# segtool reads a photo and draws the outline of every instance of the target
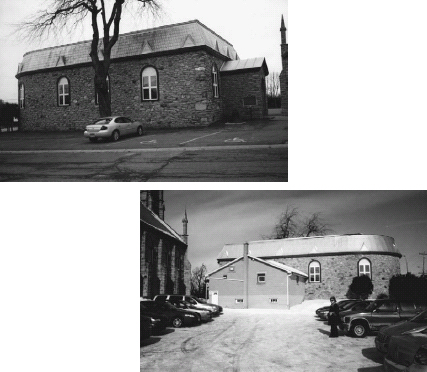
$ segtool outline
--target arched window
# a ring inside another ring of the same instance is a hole
[[[212,78],[213,96],[215,98],[219,98],[219,91],[218,78],[218,74],[216,65],[213,65],[212,68]]]
[[[24,84],[21,83],[19,87],[19,106],[21,109],[25,107],[25,91]]]
[[[142,101],[158,100],[158,78],[156,69],[152,67],[146,67],[142,72],[141,76],[142,84]]]
[[[321,272],[320,263],[317,261],[311,261],[309,265],[309,282],[320,282],[321,280]]]
[[[59,79],[58,84],[58,104],[59,106],[63,106],[70,105],[71,99],[70,101],[70,97],[69,80],[65,77],[63,77]]]
[[[358,263],[358,276],[366,275],[370,277],[372,280],[372,276],[371,263],[368,259],[364,258],[362,258]]]
[[[108,74],[107,73],[106,81],[107,83],[108,97],[111,103],[111,98],[110,83],[110,79]],[[95,104],[97,105],[99,104],[99,100],[98,93],[96,90],[96,86],[95,88]]]

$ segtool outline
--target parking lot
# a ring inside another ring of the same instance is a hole
[[[381,355],[375,348],[373,335],[361,339],[345,336],[341,331],[339,338],[329,338],[329,326],[315,317],[315,309],[328,304],[326,300],[312,300],[293,307],[289,310],[233,309],[224,309],[224,313],[211,322],[193,327],[175,329],[169,328],[160,335],[154,335],[150,339],[142,341],[140,352],[140,371],[245,371],[337,371],[378,372],[383,371]]]
[[[47,133],[22,132],[2,133],[0,140],[0,181],[170,181],[287,181],[288,176],[287,133],[287,124],[283,117],[275,120],[266,120],[197,129],[165,130],[147,130],[142,137],[131,136],[122,138],[118,142],[104,141],[92,143],[83,137],[83,132]]]

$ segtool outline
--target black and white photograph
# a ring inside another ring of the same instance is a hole
[[[276,182],[286,182],[288,178],[287,75],[288,71],[287,18],[287,0],[269,0],[264,3],[222,0],[213,2],[158,0],[84,0],[39,0],[30,2],[3,0],[1,4],[2,24],[1,39],[6,52],[1,56],[0,113],[0,181],[88,182],[105,181]]]
[[[310,368],[319,371],[419,371],[426,371],[427,341],[427,268],[425,264],[427,231],[427,191],[140,191],[140,260],[141,371],[305,371]]]

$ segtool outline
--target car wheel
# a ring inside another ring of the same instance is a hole
[[[172,319],[172,323],[173,327],[178,328],[180,328],[182,326],[183,322],[181,318],[180,317],[176,317]]]
[[[139,126],[137,129],[137,134],[138,136],[142,136],[143,134],[143,130],[142,126]]]
[[[115,130],[112,134],[112,140],[115,142],[119,140],[120,136],[120,134],[118,130]]]
[[[97,138],[89,138],[90,142],[94,142],[93,143],[97,142]]]
[[[366,324],[362,323],[357,323],[351,327],[351,332],[354,336],[358,338],[362,338],[365,337],[368,331]]]

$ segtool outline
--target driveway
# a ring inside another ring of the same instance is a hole
[[[344,371],[373,372],[383,371],[382,357],[374,348],[374,336],[358,339],[346,336],[341,333],[339,338],[329,338],[329,326],[315,318],[315,309],[329,303],[324,300],[311,300],[287,310],[262,310],[250,309],[246,310],[224,309],[224,314],[209,323],[194,327],[177,329],[168,329],[164,334],[155,336],[143,342],[140,349],[140,371],[198,371],[218,371],[225,372],[248,371],[323,371],[340,372]]]

